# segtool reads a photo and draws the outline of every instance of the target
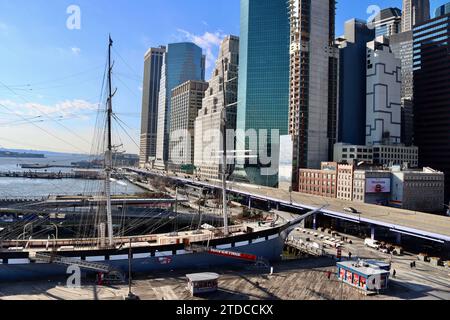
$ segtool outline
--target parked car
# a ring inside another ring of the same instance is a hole
[[[380,242],[376,240],[372,240],[371,238],[366,238],[364,242],[364,245],[371,248],[376,249],[380,249]]]

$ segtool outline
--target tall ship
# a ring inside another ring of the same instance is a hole
[[[110,37],[107,66],[107,87],[105,121],[104,179],[102,192],[88,200],[72,197],[71,201],[85,201],[91,215],[80,215],[77,237],[60,238],[34,239],[27,230],[34,221],[23,220],[14,224],[14,228],[0,228],[0,281],[12,281],[28,279],[40,279],[57,276],[65,276],[69,266],[76,266],[87,272],[109,274],[115,272],[128,273],[130,266],[134,272],[145,273],[183,269],[206,269],[217,266],[241,264],[266,264],[270,261],[280,260],[286,240],[289,234],[300,222],[316,212],[310,212],[289,221],[274,213],[271,219],[254,222],[243,222],[238,225],[229,225],[229,213],[227,191],[227,166],[222,164],[222,220],[220,226],[200,225],[164,233],[150,232],[159,229],[144,225],[151,231],[129,235],[113,216],[113,207],[123,206],[128,203],[140,205],[153,199],[120,199],[112,196],[111,187],[115,170],[112,157],[115,150],[112,137],[112,122],[115,117],[113,110],[112,70],[111,53],[113,42]],[[36,219],[44,220],[58,230],[58,225],[54,220],[48,221],[49,217],[58,215],[53,213],[46,218],[40,214]],[[222,120],[222,131],[226,131],[226,100]],[[147,223],[140,217],[128,225]],[[227,161],[227,150],[222,150],[223,164]],[[175,218],[178,195],[175,196]],[[225,94],[225,83],[223,89]]]

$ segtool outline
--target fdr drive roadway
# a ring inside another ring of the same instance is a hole
[[[298,193],[291,193],[278,189],[257,186],[233,182],[229,182],[228,191],[234,194],[247,197],[251,203],[251,199],[266,201],[275,206],[281,205],[288,208],[311,210],[315,210],[325,206],[327,207],[321,211],[321,214],[341,220],[369,225],[373,227],[380,227],[389,229],[392,232],[411,236],[438,242],[450,246],[450,217],[434,215],[425,213],[387,207],[353,202]],[[220,181],[201,181],[168,175],[164,173],[153,171],[142,170],[134,168],[126,168],[125,170],[144,176],[149,177],[155,176],[199,187],[217,190],[221,189],[221,185]],[[343,209],[347,207],[355,208],[358,212],[357,214],[348,213]]]

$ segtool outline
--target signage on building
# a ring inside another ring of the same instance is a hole
[[[380,179],[367,179],[366,184],[366,193],[387,193],[391,192],[391,180],[388,178],[384,178]]]
[[[331,162],[323,162],[321,166],[321,170],[336,171],[337,169],[337,163],[333,162],[329,163]]]

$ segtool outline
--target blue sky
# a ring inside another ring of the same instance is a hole
[[[193,41],[201,45],[208,57],[209,66],[213,64],[220,39],[227,34],[239,35],[239,0],[70,0],[0,0],[0,104],[8,108],[0,107],[0,147],[42,149],[56,151],[89,152],[93,135],[106,55],[107,36],[110,32],[115,42],[115,86],[119,89],[114,101],[114,108],[124,122],[131,138],[117,127],[116,144],[124,144],[125,151],[137,153],[139,138],[143,61],[143,56],[148,47],[179,41]],[[382,8],[392,6],[401,7],[401,0],[390,1],[384,0],[339,0],[337,16],[337,36],[342,33],[344,21],[354,17],[368,19],[367,9],[369,5],[378,5]],[[66,12],[69,5],[78,5],[81,11],[81,30],[69,30],[65,25],[70,15]],[[432,11],[439,5],[448,1],[433,0]]]

